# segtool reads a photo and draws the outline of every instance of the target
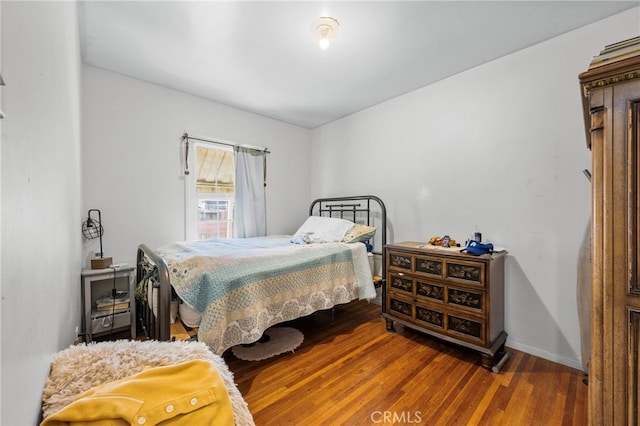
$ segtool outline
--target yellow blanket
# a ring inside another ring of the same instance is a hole
[[[41,426],[75,425],[79,424],[96,426],[101,425],[192,425],[199,424],[234,425],[232,406],[224,383],[215,369],[209,362],[201,360],[193,360],[174,365],[149,368],[135,375],[95,387],[79,395],[75,401],[43,421]]]

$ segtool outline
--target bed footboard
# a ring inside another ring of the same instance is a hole
[[[145,244],[138,245],[137,258],[137,269],[136,273],[137,279],[137,285],[141,285],[141,282],[149,280],[152,284],[157,293],[157,306],[155,314],[153,308],[153,301],[148,295],[145,301],[137,301],[142,325],[144,333],[147,339],[163,341],[170,340],[171,336],[170,311],[171,307],[171,285],[169,277],[168,268],[164,260],[159,256]],[[141,291],[146,292],[146,287]]]

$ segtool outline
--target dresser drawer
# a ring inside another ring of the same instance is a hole
[[[446,302],[448,305],[478,313],[485,313],[485,292],[481,290],[474,290],[465,288],[461,288],[450,285],[446,289]]]
[[[415,272],[424,274],[439,278],[443,277],[443,260],[439,258],[430,257],[426,256],[415,256],[414,263],[415,261]]]
[[[396,252],[389,252],[389,267],[392,268],[405,270],[409,272],[413,271],[413,257],[409,254],[402,253]]]
[[[430,328],[434,328],[440,331],[444,331],[445,315],[442,310],[440,310],[431,306],[427,306],[415,305],[415,318],[417,323],[425,327]]]
[[[415,291],[416,295],[424,297],[432,301],[444,302],[444,296],[445,290],[442,284],[430,282],[419,278],[415,278]]]
[[[401,294],[393,293],[389,295],[387,304],[388,308],[388,312],[399,318],[403,318],[416,323],[423,327],[435,329],[436,331],[443,332],[445,328],[445,313],[441,304],[440,309],[436,306],[421,304],[410,298],[404,297]]]
[[[411,295],[413,294],[413,278],[403,273],[389,273],[389,282],[388,284],[390,289]]]
[[[453,282],[458,282],[466,284],[470,284],[485,287],[485,263],[479,262],[470,262],[454,260],[447,260],[445,270],[445,280]]]
[[[475,340],[480,344],[485,344],[485,321],[478,318],[469,317],[452,313],[447,313],[447,321],[446,328],[447,334],[467,340]]]
[[[399,317],[404,318],[409,320],[413,319],[413,311],[414,303],[409,299],[404,298],[400,295],[393,293],[388,295],[387,308],[389,312]]]

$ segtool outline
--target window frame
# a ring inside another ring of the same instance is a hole
[[[196,167],[196,159],[198,147],[227,151],[233,153],[233,168],[235,171],[235,154],[233,146],[225,143],[221,143],[197,141],[198,142],[189,142],[189,150],[191,155],[187,158],[188,169],[193,172],[184,175],[185,179],[185,239],[189,241],[193,241],[198,239],[198,213],[198,196],[196,179],[198,174]],[[235,198],[235,189],[234,192],[225,196],[216,197],[222,199],[228,199],[232,204]],[[231,217],[231,235],[233,235],[233,206],[230,211]]]

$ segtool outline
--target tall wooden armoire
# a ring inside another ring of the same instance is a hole
[[[583,101],[588,148],[592,151],[592,259],[592,293],[591,354],[588,379],[590,425],[639,425],[640,363],[640,235],[639,231],[640,215],[640,37],[605,47],[592,61],[588,70],[578,75],[584,96]]]

